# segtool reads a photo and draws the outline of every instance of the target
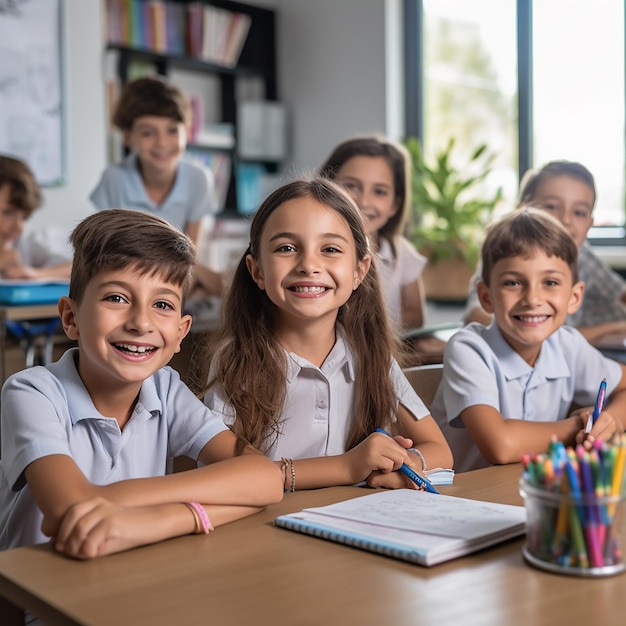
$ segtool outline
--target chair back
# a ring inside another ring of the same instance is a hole
[[[443,374],[443,363],[435,363],[405,368],[403,371],[409,382],[429,410],[430,409]]]

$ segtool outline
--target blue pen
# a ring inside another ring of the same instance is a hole
[[[424,479],[407,465],[403,463],[401,467],[400,466],[400,471],[412,480],[415,484],[429,492],[437,494],[439,493],[428,480]],[[382,428],[376,428],[376,431],[391,437],[391,435]]]
[[[597,420],[604,407],[604,403],[606,391],[606,377],[601,382],[597,396],[593,414],[588,418],[585,430],[586,434],[590,432],[593,425]]]

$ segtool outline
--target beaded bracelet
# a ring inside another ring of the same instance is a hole
[[[295,492],[295,466],[293,460],[282,456],[281,461],[281,472],[283,479],[283,481],[285,492],[287,488],[285,484],[287,477],[287,467],[290,466],[291,477],[289,491],[291,492]]]
[[[214,529],[204,507],[199,502],[186,502],[185,504],[188,506],[194,515],[196,522],[196,534],[201,533],[207,534]]]
[[[407,451],[415,454],[420,458],[422,465],[422,472],[426,471],[427,466],[426,461],[423,455],[419,449],[415,448],[408,448]]]
[[[294,492],[295,490],[296,481],[295,466],[294,461],[290,458],[291,475],[290,492]]]

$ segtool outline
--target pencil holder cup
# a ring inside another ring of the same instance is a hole
[[[524,559],[533,566],[556,573],[590,577],[615,575],[626,570],[623,552],[626,548],[626,526],[624,517],[626,513],[626,499],[623,494],[612,496],[597,496],[593,494],[575,494],[551,491],[529,484],[523,475],[520,481],[520,492],[525,501],[526,517],[526,542],[523,549]]]

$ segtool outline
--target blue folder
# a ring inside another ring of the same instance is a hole
[[[67,296],[69,291],[69,281],[50,282],[34,281],[18,281],[0,280],[0,304],[15,305],[55,304],[61,296]]]

